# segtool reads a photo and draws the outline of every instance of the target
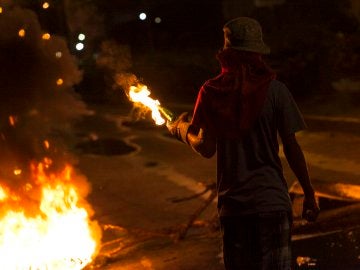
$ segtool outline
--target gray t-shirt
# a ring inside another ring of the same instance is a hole
[[[262,112],[254,126],[249,133],[242,140],[232,139],[218,139],[217,144],[217,177],[218,199],[219,212],[220,216],[233,216],[272,211],[291,211],[291,203],[288,192],[287,184],[284,178],[281,162],[278,154],[279,150],[278,135],[283,136],[289,135],[305,128],[306,127],[302,116],[290,92],[284,84],[274,79],[270,84],[268,94]]]

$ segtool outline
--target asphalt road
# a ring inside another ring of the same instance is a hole
[[[212,201],[197,218],[201,222],[187,230],[183,239],[177,239],[181,230],[189,221],[192,216],[206,201],[211,191],[192,199],[185,199],[205,190],[207,186],[215,182],[215,158],[208,160],[197,155],[182,143],[168,136],[166,128],[156,126],[150,121],[146,120],[135,123],[131,122],[124,109],[118,108],[98,107],[95,114],[86,118],[78,127],[79,142],[76,151],[79,158],[79,168],[92,184],[92,192],[88,198],[95,211],[95,218],[103,228],[103,247],[92,268],[98,269],[157,269],[190,270],[194,269],[222,270],[220,233],[216,228],[217,222],[211,222],[216,215],[216,200]],[[313,116],[308,116],[309,129],[297,135],[305,154],[313,181],[340,183],[357,184],[360,173],[360,155],[358,149],[360,149],[359,123],[336,118],[319,119]],[[324,269],[353,269],[360,257],[357,242],[358,230],[348,231],[326,236],[306,237],[294,240],[294,259],[310,262],[306,268],[304,263],[301,269],[318,269],[319,265],[332,265],[336,262],[344,268],[320,268]],[[290,187],[296,179],[283,158],[285,175]],[[351,258],[341,254],[349,255],[348,248],[352,248]],[[334,255],[330,259],[324,256],[330,252]],[[327,251],[325,255],[318,250]]]

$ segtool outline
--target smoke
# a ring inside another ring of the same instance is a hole
[[[101,50],[99,55],[96,60],[96,64],[101,68],[105,69],[114,74],[125,73],[132,67],[132,63],[131,52],[129,46],[118,44],[114,41],[110,40],[107,40],[102,42],[101,46]]]
[[[29,179],[31,163],[42,161],[46,158],[53,160],[51,167],[55,170],[57,165],[60,169],[66,163],[75,163],[75,158],[70,154],[69,147],[73,132],[72,127],[74,122],[89,113],[84,104],[74,90],[73,86],[81,81],[82,73],[78,68],[75,59],[70,53],[64,39],[58,36],[45,36],[38,21],[36,14],[29,10],[16,7],[9,7],[0,14],[0,134],[0,181],[4,181],[14,189],[25,186]],[[21,175],[14,175],[15,168],[21,171]]]
[[[127,97],[128,95],[129,87],[135,84],[139,81],[136,76],[129,71],[132,67],[132,60],[130,47],[126,45],[120,44],[112,40],[108,40],[103,42],[102,43],[100,52],[96,60],[97,66],[107,72],[111,77],[113,81],[113,90],[118,91],[120,87]]]
[[[132,67],[132,63],[131,52],[129,46],[121,44],[116,43],[116,42],[111,40],[107,41],[104,41],[101,46],[101,50],[97,58],[96,62],[97,66],[106,71],[111,77],[113,81],[112,91],[122,91],[128,100],[129,98],[129,91],[131,86],[138,86],[142,84],[140,79],[134,74],[130,71]],[[134,121],[145,118],[150,112],[150,110],[143,106],[136,103],[132,103],[133,107],[130,112],[130,116]]]

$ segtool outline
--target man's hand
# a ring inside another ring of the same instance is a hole
[[[175,119],[176,120],[172,122],[168,121],[167,120],[166,125],[169,131],[172,135],[176,136],[177,129],[180,123],[184,122],[188,122],[188,117],[189,113],[187,112],[183,112],[182,114]]]
[[[171,135],[175,136],[177,139],[186,143],[187,142],[187,138],[186,137],[190,123],[188,121],[189,112],[185,112],[183,113],[177,117],[175,121],[171,122],[167,121],[166,125]]]
[[[302,217],[308,221],[310,222],[314,222],[317,218],[320,211],[320,209],[314,195],[312,196],[305,196],[303,204],[303,208]]]

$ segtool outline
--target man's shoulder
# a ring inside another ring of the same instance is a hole
[[[226,89],[226,85],[224,85],[223,80],[223,74],[219,74],[219,75],[210,79],[209,79],[203,83],[204,84],[200,87],[200,91],[199,91],[202,96],[206,96],[210,98],[213,97],[218,97],[218,96],[223,94]]]
[[[223,81],[223,74],[218,74],[218,75],[205,81],[203,85],[203,86],[206,90],[209,89],[217,90],[221,89]]]
[[[288,96],[290,93],[289,89],[288,88],[284,83],[280,81],[275,79],[276,80],[272,80],[269,86],[269,96],[278,99],[282,99],[288,97]]]
[[[269,89],[273,91],[288,91],[288,89],[286,85],[282,82],[276,79],[272,80],[269,86]]]

